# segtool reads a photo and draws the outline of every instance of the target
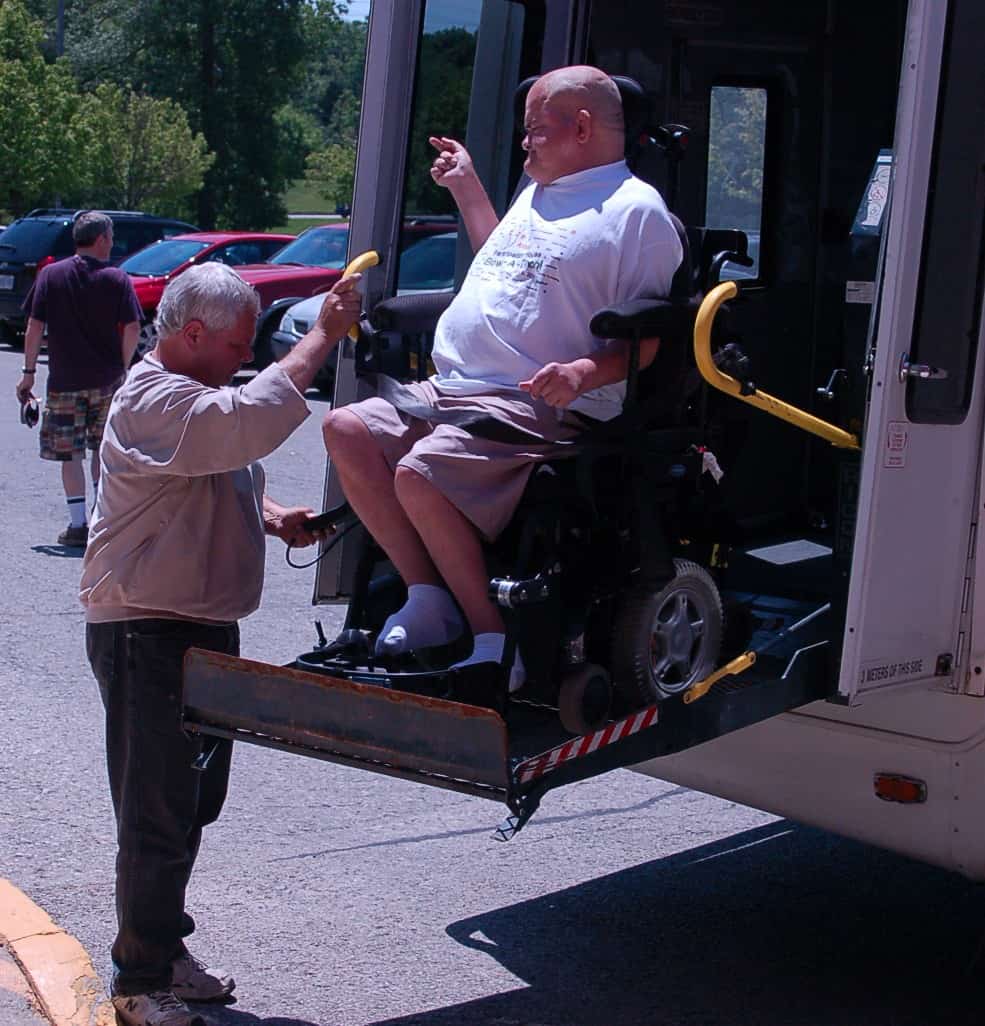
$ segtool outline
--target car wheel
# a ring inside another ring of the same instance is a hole
[[[0,341],[10,346],[10,348],[16,351],[22,351],[24,348],[24,334],[10,328],[3,324],[0,328]]]
[[[157,333],[152,314],[149,318],[141,321],[138,342],[134,355],[133,363],[141,359],[157,345]]]
[[[272,318],[262,328],[254,340],[252,364],[259,373],[273,362],[273,355],[271,338],[277,326],[277,318]]]
[[[327,399],[331,400],[334,395],[334,390],[335,378],[334,369],[327,368],[323,368],[316,375],[313,383],[318,392]]]

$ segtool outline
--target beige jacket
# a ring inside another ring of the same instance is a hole
[[[263,582],[265,543],[262,514],[264,472],[257,461],[277,448],[310,413],[304,399],[281,368],[274,363],[243,387],[212,388],[166,369],[150,355],[132,369],[111,404],[100,452],[100,480],[79,592],[89,623],[156,617],[173,617],[211,622],[234,622],[258,608]]]

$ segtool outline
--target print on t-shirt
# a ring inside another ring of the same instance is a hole
[[[475,259],[471,272],[477,280],[492,283],[507,279],[530,288],[538,288],[542,294],[560,282],[561,266],[575,233],[573,229],[558,223],[536,227],[528,223],[517,223],[500,233],[494,233]]]

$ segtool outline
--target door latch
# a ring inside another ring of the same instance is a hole
[[[904,352],[901,356],[899,371],[899,382],[905,384],[909,379],[932,380],[942,380],[948,378],[948,371],[928,364],[918,364],[910,362],[908,353]]]
[[[842,368],[837,368],[833,370],[826,386],[821,386],[816,389],[816,394],[821,398],[827,401],[833,401],[836,395],[836,386],[841,382],[847,379],[847,370]]]

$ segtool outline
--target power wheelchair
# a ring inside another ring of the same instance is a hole
[[[598,337],[628,339],[631,353],[625,408],[616,419],[590,427],[571,444],[571,455],[535,467],[512,524],[487,552],[490,600],[499,604],[507,623],[506,668],[519,647],[528,679],[516,701],[558,709],[564,728],[576,734],[602,725],[609,716],[684,691],[715,669],[723,632],[722,606],[713,577],[680,544],[699,527],[714,464],[700,419],[702,391],[689,347],[700,291],[695,285],[716,276],[727,258],[746,263],[745,238],[740,232],[708,233],[712,244],[729,244],[733,249],[716,251],[697,270],[690,259],[691,238],[677,221],[684,257],[667,299],[638,301],[596,313],[590,328]],[[371,539],[365,536],[354,592],[341,636],[298,657],[304,668],[368,681],[378,670],[390,684],[505,710],[505,674],[488,667],[442,672],[457,653],[455,647],[392,660],[372,655],[372,641],[387,616],[404,601],[403,587]],[[429,334],[447,297],[410,296],[389,300],[377,306],[359,354],[362,373],[406,377],[413,367],[423,377]],[[639,369],[639,340],[656,335],[663,339],[657,357],[647,369]],[[325,515],[346,529],[354,520],[345,507]],[[386,345],[396,335],[401,345]]]

